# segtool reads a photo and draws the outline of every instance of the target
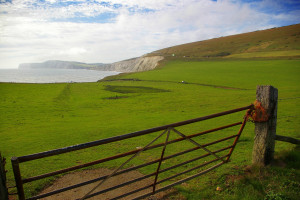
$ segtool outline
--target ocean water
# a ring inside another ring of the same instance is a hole
[[[28,83],[51,83],[74,82],[95,82],[107,76],[119,74],[119,72],[111,71],[99,71],[95,70],[75,69],[0,69],[0,82]]]

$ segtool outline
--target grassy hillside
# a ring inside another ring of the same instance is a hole
[[[251,58],[262,57],[266,58],[273,57],[300,57],[300,24],[299,24],[289,26],[247,33],[212,39],[203,41],[184,44],[159,50],[152,53],[154,55],[162,55],[167,58],[186,59],[197,59],[220,58]]]
[[[206,115],[248,105],[255,100],[256,84],[271,84],[279,89],[278,122],[277,134],[299,138],[300,120],[299,116],[300,108],[299,100],[300,96],[300,60],[269,60],[267,61],[230,61],[192,62],[174,61],[158,69],[151,71],[118,76],[96,83],[39,84],[22,84],[0,83],[0,94],[0,149],[4,157],[21,156],[105,138]],[[172,199],[271,199],[275,197],[289,199],[297,199],[299,195],[300,178],[299,173],[299,151],[296,146],[277,141],[275,155],[289,161],[286,168],[249,169],[244,167],[251,164],[251,154],[253,142],[253,123],[248,123],[229,164],[225,165],[213,172],[177,187],[179,193]],[[28,177],[102,158],[113,154],[135,149],[150,142],[155,136],[151,134],[139,139],[132,139],[125,143],[116,143],[63,155],[40,160],[21,165],[22,177]],[[194,133],[241,120],[243,113],[202,123],[182,129],[187,134]],[[31,196],[54,179],[46,179],[35,183],[25,185],[26,195]],[[133,161],[132,165],[158,158],[160,155],[157,151],[144,154]],[[181,148],[186,148],[188,143],[167,148],[166,155],[177,152]],[[96,167],[115,168],[122,160],[96,166]],[[11,167],[7,164],[9,185],[13,185],[13,177]],[[193,154],[178,158],[182,161],[192,158]],[[182,170],[197,164],[192,163],[177,169]],[[220,133],[226,135],[237,129],[231,129]],[[144,168],[141,173],[150,173],[151,168]],[[210,138],[205,138],[202,142],[215,139],[214,135]],[[221,187],[222,191],[216,191],[217,186]],[[163,167],[173,163],[165,162]]]

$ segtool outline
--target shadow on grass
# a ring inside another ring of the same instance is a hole
[[[284,168],[299,170],[300,168],[300,145],[297,145],[295,148],[289,151],[283,151],[279,153],[275,157],[273,164],[273,166],[282,167],[286,167]]]
[[[137,86],[122,86],[110,85],[106,85],[105,88],[105,90],[113,92],[122,93],[154,93],[167,92],[171,92],[168,90],[161,89],[149,87]]]

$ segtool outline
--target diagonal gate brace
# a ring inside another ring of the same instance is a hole
[[[93,196],[91,193],[93,192],[105,182],[111,177],[115,175],[120,169],[128,163],[134,158],[140,154],[140,153],[146,149],[157,140],[166,133],[168,129],[164,131],[162,132],[164,133],[162,133],[149,143],[138,152],[131,157],[127,160],[121,165],[111,173],[108,177],[103,180],[98,184],[84,196],[81,198],[79,199],[82,200],[89,198]]]
[[[224,162],[225,163],[226,161],[224,160],[222,160],[224,159],[220,157],[211,151],[204,147],[200,144],[192,139],[187,137],[187,136],[177,130],[173,128],[172,129],[173,131],[179,135],[193,144],[201,148],[207,152],[214,156],[218,159]]]

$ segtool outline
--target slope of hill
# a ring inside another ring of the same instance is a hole
[[[219,58],[241,58],[270,57],[300,57],[300,24],[277,28],[275,28],[247,33],[218,38],[202,41],[179,45],[155,51],[148,55],[160,55],[166,58],[189,59],[189,58],[196,59]]]

